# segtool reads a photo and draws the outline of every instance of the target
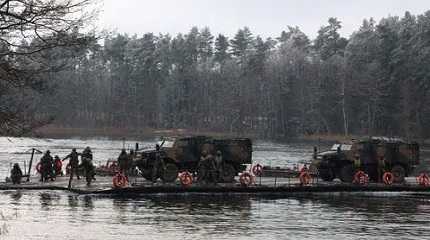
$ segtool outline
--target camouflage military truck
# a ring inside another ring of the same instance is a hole
[[[199,161],[203,150],[205,150],[214,156],[216,151],[221,151],[223,157],[224,165],[221,178],[224,182],[232,182],[237,174],[246,168],[245,164],[251,164],[252,158],[252,143],[250,139],[244,138],[221,139],[204,136],[196,136],[194,137],[167,138],[158,143],[161,147],[159,153],[164,163],[164,169],[159,169],[158,177],[167,182],[171,182],[175,180],[179,171],[188,171],[193,173],[197,171]],[[147,150],[139,152],[135,164],[141,172],[143,177],[149,180],[152,176],[153,164],[156,154],[156,150]]]
[[[337,177],[344,182],[352,182],[355,172],[360,169],[367,173],[371,181],[380,182],[385,171],[389,171],[393,173],[395,183],[403,182],[405,177],[411,174],[415,166],[419,165],[419,145],[414,142],[406,142],[397,138],[373,137],[365,139],[336,144],[328,151],[313,154],[315,155],[310,168],[316,169],[320,177],[325,181],[331,181]]]

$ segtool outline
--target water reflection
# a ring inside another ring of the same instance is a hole
[[[92,196],[87,195],[83,197],[83,204],[84,208],[86,211],[93,210],[94,208],[94,204]]]
[[[61,198],[59,194],[50,192],[43,192],[39,194],[39,201],[41,205],[42,210],[51,210],[51,207],[58,204]]]
[[[67,196],[68,202],[68,204],[71,210],[76,210],[76,209],[78,206],[78,197],[75,195],[69,195]]]
[[[251,226],[248,224],[251,220],[251,201],[249,197],[245,196],[228,196],[218,195],[214,196],[192,195],[182,195],[178,196],[168,195],[154,195],[137,198],[117,199],[113,199],[113,203],[114,209],[117,213],[116,220],[124,224],[144,223],[148,226],[165,231],[177,231],[178,226],[186,233],[194,233],[197,231],[204,231],[208,234],[224,233],[226,231],[230,231],[234,232],[240,229],[247,231]]]
[[[314,203],[319,203],[325,205],[324,207],[328,207],[332,210],[339,211],[354,211],[358,213],[367,214],[377,217],[381,216],[385,216],[387,212],[399,212],[399,210],[406,215],[413,215],[421,212],[418,206],[425,205],[430,205],[428,199],[420,197],[404,196],[397,194],[392,194],[386,193],[389,195],[370,195],[356,194],[324,195],[301,198],[296,198],[302,202],[311,201]]]
[[[11,193],[10,195],[12,202],[12,204],[19,205],[20,203],[20,199],[21,199],[23,195],[21,191],[17,190],[17,191]]]

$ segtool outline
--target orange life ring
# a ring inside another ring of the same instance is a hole
[[[312,179],[310,175],[307,171],[304,171],[300,173],[299,178],[301,184],[304,185],[309,185],[311,183],[311,179]]]
[[[241,185],[245,186],[249,186],[250,185],[254,182],[254,176],[250,175],[252,174],[248,172],[243,172],[240,176],[239,180],[241,184]]]
[[[394,175],[390,172],[385,172],[383,175],[383,179],[382,179],[384,183],[384,184],[389,185],[393,184],[394,180]]]
[[[360,170],[356,172],[354,176],[353,183],[363,185],[367,185],[369,182],[369,176],[363,171]]]
[[[262,165],[258,164],[257,164],[253,166],[252,169],[252,173],[256,176],[260,176],[262,175],[263,167]]]
[[[42,169],[42,164],[40,161],[36,166],[36,171],[39,173],[41,173]]]
[[[113,187],[116,188],[122,188],[128,185],[128,182],[127,177],[120,173],[117,173],[113,178]]]
[[[185,186],[190,186],[193,182],[193,178],[191,174],[192,173],[190,173],[186,171],[187,172],[183,172],[179,174],[179,178],[182,185]]]
[[[430,185],[430,180],[429,176],[425,173],[421,173],[417,178],[417,180],[418,184],[422,186],[429,187]]]

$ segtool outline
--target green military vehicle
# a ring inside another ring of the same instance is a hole
[[[354,174],[358,170],[362,170],[369,175],[370,181],[380,182],[385,171],[390,171],[394,177],[394,182],[398,183],[403,182],[405,177],[411,174],[415,166],[419,165],[419,145],[414,142],[407,142],[398,138],[374,137],[336,144],[328,151],[317,153],[315,152],[311,168],[316,169],[319,176],[325,181],[331,181],[337,178],[344,182],[352,182]]]
[[[139,151],[137,157],[135,164],[140,171],[143,177],[149,180],[152,178],[153,164],[158,153],[164,164],[164,168],[160,168],[157,174],[157,178],[161,178],[164,182],[173,182],[177,177],[179,171],[187,171],[194,173],[198,170],[199,162],[201,155],[204,150],[210,154],[215,155],[216,151],[221,151],[224,163],[221,180],[225,182],[232,182],[237,174],[245,169],[247,164],[252,164],[252,143],[250,139],[246,138],[239,138],[223,139],[204,136],[196,136],[192,137],[166,138],[159,142],[160,147],[160,151],[153,150]]]

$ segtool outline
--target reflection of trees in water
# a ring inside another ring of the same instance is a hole
[[[153,195],[135,198],[115,198],[112,200],[114,209],[117,213],[116,220],[122,223],[136,224],[137,223],[144,223],[149,226],[154,225],[156,229],[175,229],[179,227],[186,232],[193,232],[203,228],[209,231],[222,232],[239,228],[239,224],[245,231],[249,226],[251,211],[251,202],[249,196],[219,195]]]
[[[348,211],[353,210],[364,214],[368,213],[373,216],[390,212],[401,212],[407,214],[413,214],[418,213],[418,206],[424,204],[430,205],[427,201],[422,201],[422,199],[391,194],[386,196],[378,195],[373,195],[369,196],[348,194],[343,194],[339,195],[328,195],[314,196],[306,199],[296,198],[300,201],[308,201],[317,202],[328,206],[338,211]]]

